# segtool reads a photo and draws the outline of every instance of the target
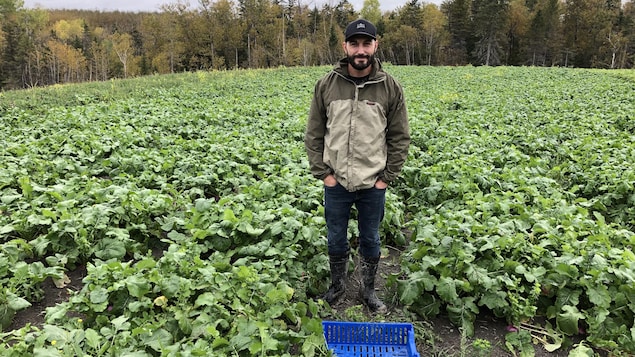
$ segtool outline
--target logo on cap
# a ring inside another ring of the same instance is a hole
[[[360,23],[357,24],[357,29],[364,28],[364,29],[366,28],[365,24],[360,22]]]

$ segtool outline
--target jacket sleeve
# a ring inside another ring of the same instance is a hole
[[[395,82],[395,101],[388,116],[388,124],[386,136],[387,144],[387,160],[386,167],[380,177],[385,182],[389,183],[398,177],[407,158],[411,139],[408,119],[408,115],[404,97],[403,90],[399,84]]]
[[[315,178],[322,179],[332,173],[332,169],[325,164],[323,160],[324,146],[324,138],[326,131],[326,121],[327,123],[326,110],[321,89],[320,80],[315,86],[313,99],[312,100],[304,139],[305,147],[308,157],[311,173]]]

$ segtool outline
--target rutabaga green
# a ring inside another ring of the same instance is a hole
[[[83,287],[66,302],[49,309],[44,325],[31,325],[1,333],[6,356],[43,355],[81,356],[220,355],[326,355],[320,321],[329,309],[311,298],[324,291],[328,275],[321,184],[310,176],[302,141],[313,84],[329,67],[179,74],[11,93],[11,105],[0,104],[0,282],[10,287],[16,311],[41,298],[41,281],[83,264],[89,266]],[[632,78],[616,72],[558,68],[460,67],[387,67],[404,85],[414,143],[402,175],[388,191],[385,218],[380,229],[385,244],[402,249],[400,273],[385,277],[398,305],[424,317],[446,314],[468,336],[478,315],[489,312],[514,326],[504,343],[514,354],[531,355],[536,340],[550,350],[569,347],[574,334],[585,341],[571,350],[570,356],[588,355],[590,345],[616,353],[635,353],[635,261],[634,148],[632,117],[635,107]],[[534,317],[544,318],[545,326],[535,326]],[[350,225],[350,236],[357,235],[355,223]]]

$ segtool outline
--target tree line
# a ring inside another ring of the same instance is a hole
[[[593,68],[633,68],[635,61],[635,4],[631,1],[622,4],[620,0],[446,0],[439,6],[417,0],[409,0],[395,10],[382,12],[378,0],[365,0],[359,13],[347,0],[340,0],[337,4],[307,5],[298,0],[199,0],[197,7],[191,7],[181,0],[164,4],[157,12],[135,12],[27,9],[20,0],[0,0],[0,89],[24,88],[62,83],[104,80],[151,74],[215,69],[256,68],[283,66],[304,66],[334,64],[342,55],[343,30],[347,23],[361,16],[376,23],[380,37],[379,57],[384,61],[402,65],[500,65],[561,66]]]

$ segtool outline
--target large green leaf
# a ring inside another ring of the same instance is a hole
[[[441,277],[438,282],[436,290],[440,297],[445,301],[451,303],[455,302],[458,298],[458,294],[456,290],[456,284],[455,280],[451,277]]]
[[[95,256],[101,259],[106,260],[113,259],[111,258],[119,259],[123,258],[126,253],[126,249],[125,242],[118,239],[104,238],[98,242],[94,250]]]
[[[567,305],[562,307],[562,312],[556,316],[556,323],[558,330],[568,335],[577,335],[579,332],[579,321],[585,319],[584,315],[574,306]]]

